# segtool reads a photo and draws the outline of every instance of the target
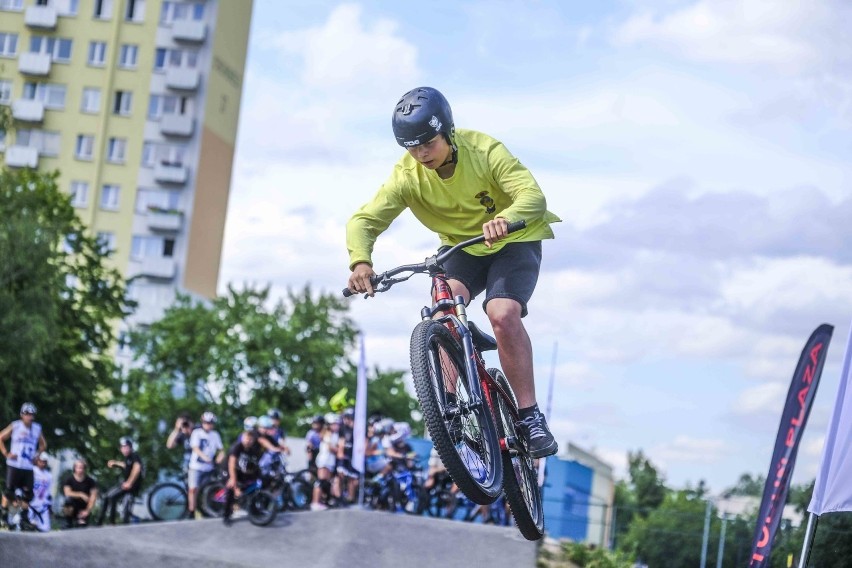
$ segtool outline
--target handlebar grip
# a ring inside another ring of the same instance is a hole
[[[354,293],[348,288],[344,288],[342,292],[343,297],[349,297],[354,295]]]
[[[507,228],[507,232],[510,233],[526,228],[526,220],[521,220],[515,222],[509,223]]]

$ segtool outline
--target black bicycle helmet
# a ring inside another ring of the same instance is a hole
[[[394,135],[399,145],[406,148],[413,147],[426,143],[437,134],[443,134],[455,153],[456,148],[453,142],[454,130],[454,123],[451,108],[446,98],[436,89],[429,87],[420,87],[409,91],[403,95],[395,106],[392,119],[392,124]]]

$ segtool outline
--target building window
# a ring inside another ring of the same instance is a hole
[[[168,210],[179,210],[181,191],[172,190],[152,189],[139,188],[136,194],[136,202],[135,209],[136,213],[146,214],[153,208]]]
[[[104,184],[102,187],[100,203],[100,208],[107,210],[118,210],[119,206],[120,187],[118,185],[110,184]]]
[[[23,98],[29,100],[37,100],[43,102],[46,108],[53,109],[64,109],[66,97],[66,86],[60,84],[27,82],[24,85]]]
[[[16,141],[17,145],[37,148],[39,155],[55,157],[59,155],[61,137],[59,132],[53,131],[45,131],[34,129],[18,129],[16,132]]]
[[[9,104],[11,100],[12,80],[0,79],[0,104]]]
[[[131,248],[130,257],[135,260],[139,260],[152,257],[157,258],[172,257],[174,253],[175,240],[156,236],[147,236],[133,235],[131,243]]]
[[[128,21],[140,23],[144,21],[145,4],[145,0],[126,0],[125,20]]]
[[[24,0],[0,0],[0,10],[19,11],[23,9]]]
[[[94,18],[99,19],[110,19],[112,15],[112,10],[113,0],[95,0]]]
[[[17,54],[18,35],[19,34],[6,32],[0,32],[0,57],[13,57]]]
[[[89,46],[88,59],[88,64],[94,66],[104,66],[106,59],[106,43],[99,41],[91,41]]]
[[[51,4],[55,6],[57,11],[57,14],[61,16],[76,16],[79,8],[79,0],[52,0]]]
[[[65,63],[70,62],[73,43],[71,39],[34,35],[30,39],[30,52],[50,55],[53,62],[61,62]]]
[[[99,88],[85,87],[83,89],[81,107],[81,111],[85,113],[96,113],[100,112],[100,106],[101,92]]]
[[[113,113],[116,114],[125,116],[130,115],[132,108],[132,92],[119,90],[115,92],[113,108]]]
[[[93,157],[94,139],[94,135],[84,135],[82,134],[77,136],[77,140],[75,150],[75,158],[82,160],[91,160]]]
[[[88,196],[89,186],[88,182],[80,181],[71,181],[70,187],[71,205],[78,208],[85,208],[88,203]]]
[[[138,46],[131,44],[121,44],[118,66],[124,68],[136,68],[137,64]]]
[[[107,156],[107,161],[115,163],[124,163],[126,155],[127,138],[121,138],[113,137],[108,139]]]
[[[160,17],[160,22],[164,24],[169,24],[177,20],[187,20],[191,19],[196,21],[200,21],[204,19],[204,3],[199,3],[179,2],[163,1]]]
[[[162,95],[152,94],[149,99],[148,118],[155,121],[165,115],[183,115],[189,113],[189,98],[172,95]]]
[[[179,167],[183,165],[183,161],[186,148],[182,146],[166,144],[160,144],[152,142],[145,142],[143,145],[142,166],[149,167],[153,167],[159,163],[163,165]]]
[[[163,70],[167,68],[187,68],[192,69],[197,66],[198,53],[196,50],[157,48],[155,55],[155,61],[154,70]]]
[[[108,252],[112,252],[116,250],[116,236],[114,232],[106,231],[101,231],[97,233],[96,237],[98,244]]]

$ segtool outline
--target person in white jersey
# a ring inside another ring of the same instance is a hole
[[[214,469],[216,463],[222,461],[224,454],[224,447],[219,433],[215,429],[217,418],[214,413],[207,411],[202,414],[201,421],[202,427],[194,429],[189,439],[192,452],[189,463],[188,476],[188,519],[195,519],[195,514],[198,487],[202,486]]]
[[[53,475],[48,465],[48,454],[42,451],[37,457],[34,463],[33,476],[34,474],[33,497],[29,504],[29,520],[40,532],[48,532],[51,528],[51,516]]]
[[[21,408],[19,420],[14,421],[0,432],[0,452],[6,459],[7,470],[6,481],[6,491],[0,502],[0,522],[7,522],[6,516],[9,499],[14,499],[15,491],[20,489],[24,496],[23,509],[27,509],[29,501],[33,498],[34,479],[33,474],[33,459],[40,453],[45,450],[47,445],[40,424],[35,422],[36,408],[32,402],[25,402]],[[24,524],[29,524],[26,515],[23,519]],[[8,439],[10,442],[9,447],[5,446]]]

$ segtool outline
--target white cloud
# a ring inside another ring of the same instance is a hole
[[[826,66],[826,59],[848,59],[850,51],[848,46],[839,48],[836,40],[846,35],[843,12],[849,14],[849,5],[839,2],[810,3],[798,2],[779,3],[772,0],[703,0],[662,15],[646,12],[634,15],[615,30],[611,39],[618,45],[652,44],[660,46],[680,56],[699,61],[754,65],[766,65],[778,70],[800,73]]]
[[[728,444],[724,440],[716,438],[699,438],[686,435],[678,435],[672,441],[655,446],[648,452],[654,461],[658,461],[665,468],[679,462],[694,464],[698,463],[711,464],[719,462],[729,450]]]
[[[303,59],[301,77],[305,86],[324,90],[344,88],[338,94],[340,104],[345,104],[353,89],[375,86],[377,81],[385,81],[413,83],[419,74],[417,59],[418,52],[416,47],[398,35],[398,25],[395,21],[384,18],[364,18],[361,6],[357,4],[342,4],[331,11],[327,20],[322,26],[291,32],[282,32],[271,44],[289,54],[294,54]]]
[[[747,388],[740,392],[733,407],[734,412],[741,415],[751,415],[759,413],[772,413],[777,414],[780,407],[782,408],[785,396],[789,387],[782,382],[772,382],[758,385]]]

